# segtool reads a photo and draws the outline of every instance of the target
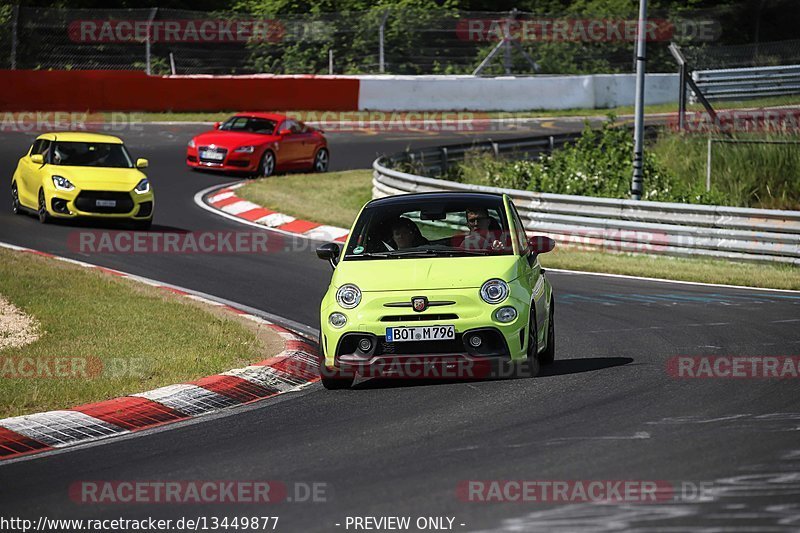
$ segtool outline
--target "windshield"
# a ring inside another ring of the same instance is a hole
[[[508,255],[513,253],[511,240],[502,199],[468,198],[462,200],[443,202],[429,200],[394,206],[367,207],[361,215],[345,252],[344,260],[387,259],[397,259],[421,257],[443,257],[485,255]]]
[[[124,145],[116,143],[71,142],[57,141],[44,154],[45,160],[52,165],[71,166],[107,167],[116,168],[133,168],[133,163]]]
[[[276,122],[268,119],[242,116],[234,116],[223,123],[218,129],[222,131],[235,131],[271,135],[274,131],[276,126]]]

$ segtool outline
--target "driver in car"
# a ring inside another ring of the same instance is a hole
[[[411,220],[405,217],[399,217],[393,222],[391,235],[393,240],[396,245],[396,249],[406,249],[428,244],[428,240],[423,237],[417,225]]]

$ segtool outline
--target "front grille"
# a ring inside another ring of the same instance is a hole
[[[247,167],[250,165],[250,161],[246,160],[231,160],[227,163],[231,166],[240,167],[245,168],[243,167]]]
[[[460,317],[456,314],[449,313],[451,314],[425,314],[403,315],[388,315],[381,318],[381,322],[412,322],[431,321],[452,320],[456,320]]]
[[[129,193],[125,192],[95,191],[82,191],[78,196],[74,202],[77,209],[84,212],[111,214],[129,213],[133,208],[134,202]],[[97,206],[97,200],[112,200],[116,202],[115,206]]]
[[[227,155],[228,150],[224,148],[216,148],[212,150],[223,155],[223,159],[215,159],[205,158],[200,155],[206,151],[210,151],[208,146],[200,146],[198,149],[198,154],[200,162],[207,162],[211,163],[222,164],[224,160]]]

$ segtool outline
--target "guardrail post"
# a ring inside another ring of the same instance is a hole
[[[441,161],[442,175],[446,174],[448,170],[448,151],[446,147],[442,147],[441,150]]]
[[[497,143],[493,141],[491,141],[491,145],[495,159],[499,157],[499,147]]]
[[[549,136],[549,153],[551,156],[554,150],[555,146],[554,136],[550,135],[552,136]]]

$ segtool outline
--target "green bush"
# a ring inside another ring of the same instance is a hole
[[[711,191],[705,191],[705,139],[662,131],[654,144],[645,150],[643,199],[655,201],[796,209],[800,202],[800,153],[796,145],[731,145],[715,146],[714,171]],[[504,161],[479,153],[469,155],[462,164],[451,170],[447,177],[456,181],[481,185],[551,193],[614,198],[629,198],[632,173],[633,137],[630,130],[614,126],[614,117],[610,116],[600,129],[594,130],[587,125],[577,141],[537,160]]]

